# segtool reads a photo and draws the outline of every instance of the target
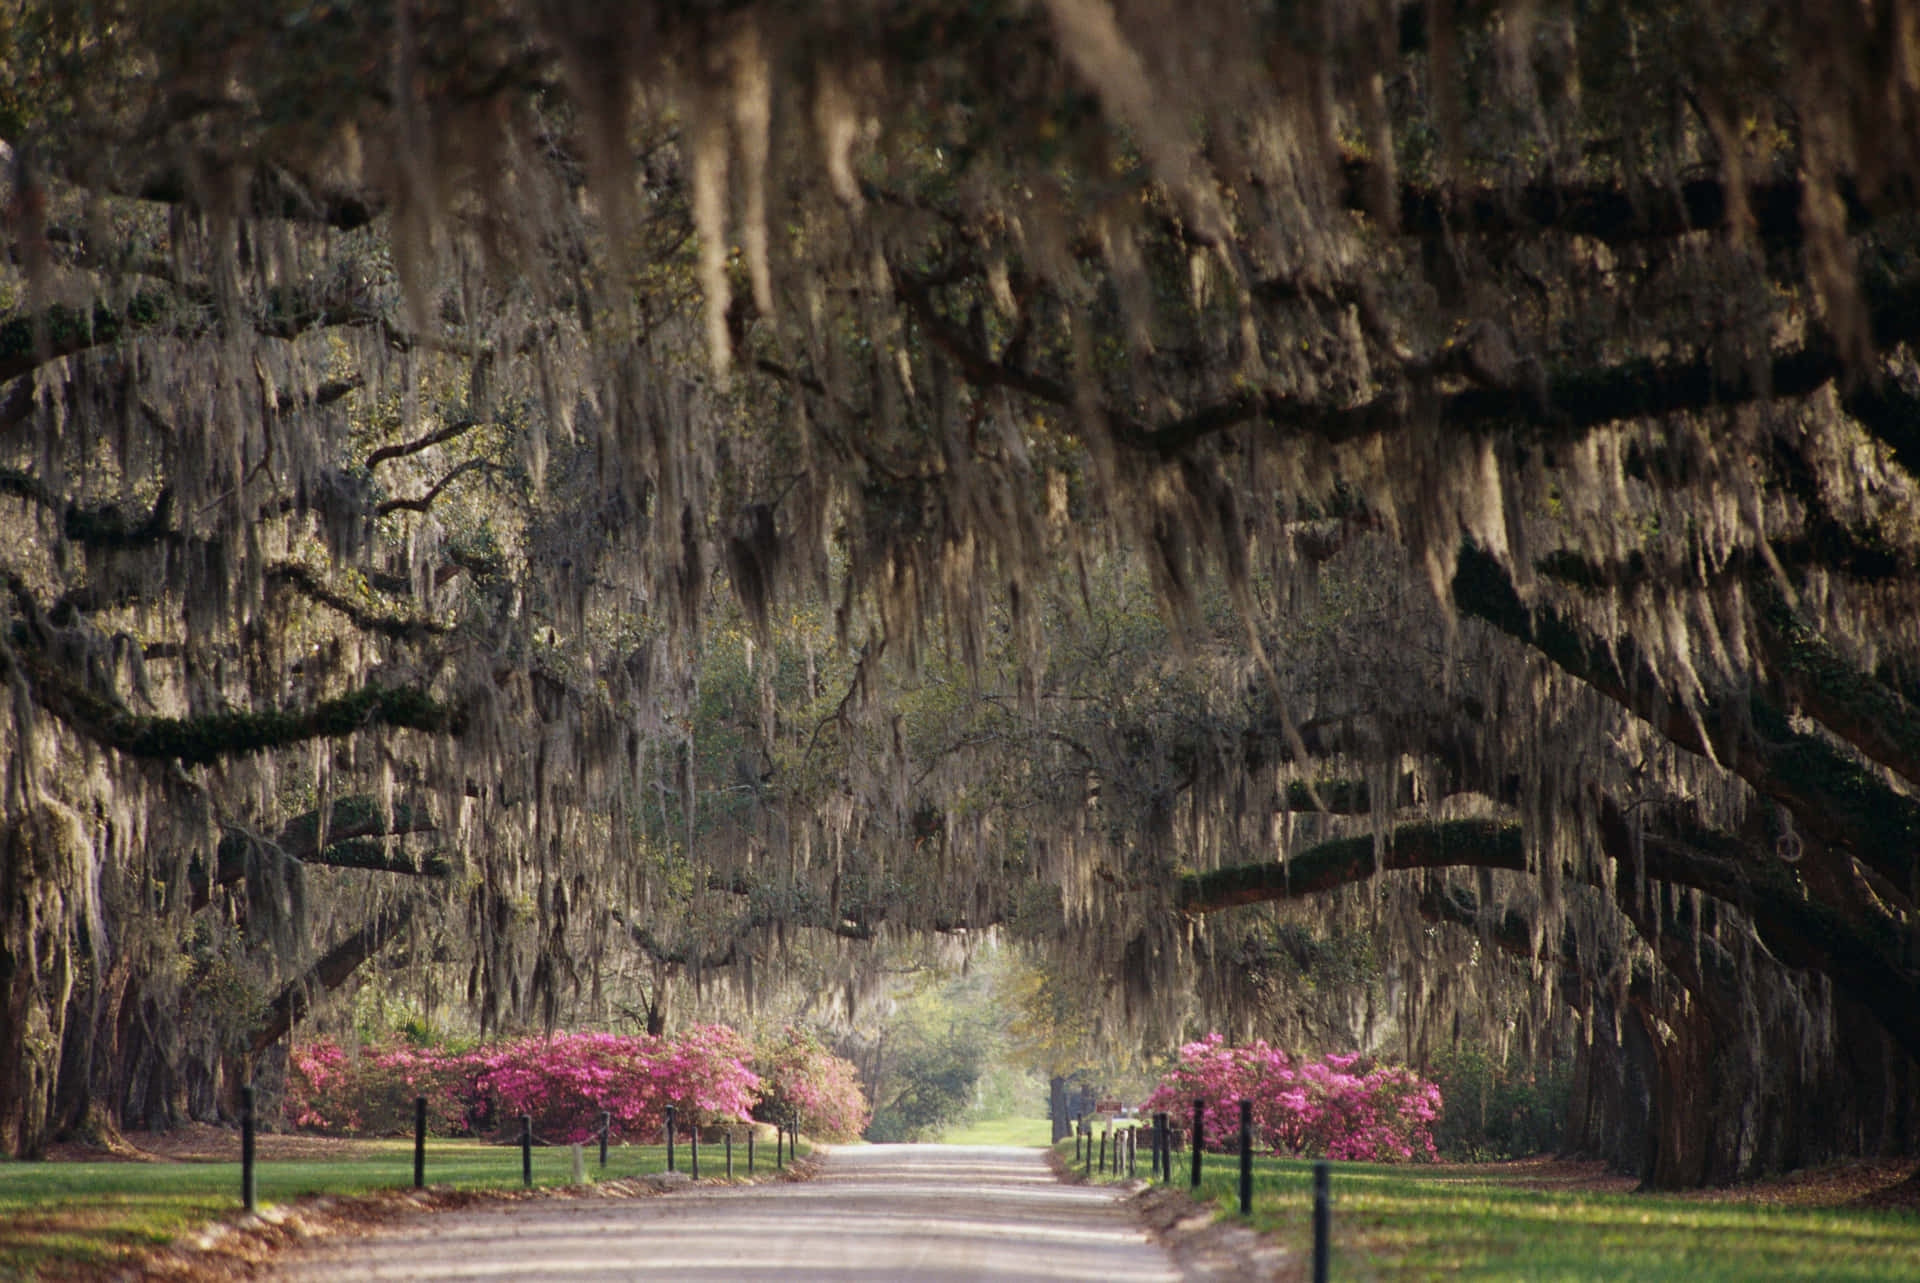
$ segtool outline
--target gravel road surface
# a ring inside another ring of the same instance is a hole
[[[1105,1188],[1062,1185],[1054,1179],[1040,1150],[990,1147],[884,1145],[837,1148],[813,1181],[741,1187],[698,1186],[657,1198],[536,1200],[419,1218],[287,1256],[271,1283],[360,1283],[365,1280],[447,1283],[540,1280],[580,1283],[657,1278],[702,1283],[863,1281],[992,1279],[1060,1283],[1130,1280],[1178,1283],[1182,1275]]]

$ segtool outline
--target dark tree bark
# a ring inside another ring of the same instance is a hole
[[[379,910],[359,929],[337,942],[302,975],[286,983],[269,1004],[267,1017],[252,1035],[248,1049],[248,1057],[257,1057],[285,1036],[310,1009],[317,998],[338,988],[364,963],[378,954],[407,927],[419,906],[416,900],[408,899]]]

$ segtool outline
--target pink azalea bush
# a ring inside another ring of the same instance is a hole
[[[1310,1154],[1345,1160],[1386,1162],[1437,1158],[1431,1132],[1442,1105],[1439,1088],[1402,1066],[1364,1062],[1356,1055],[1331,1055],[1317,1061],[1297,1058],[1262,1041],[1233,1048],[1217,1032],[1180,1048],[1179,1061],[1147,1100],[1146,1109],[1169,1111],[1177,1122],[1190,1119],[1193,1101],[1202,1099],[1205,1140],[1209,1148],[1224,1150],[1237,1146],[1239,1100],[1251,1100],[1255,1147],[1271,1153]]]
[[[756,1049],[754,1063],[764,1085],[755,1116],[782,1124],[797,1115],[802,1132],[833,1143],[857,1140],[870,1121],[871,1110],[852,1063],[829,1052],[812,1032],[791,1026],[765,1041]]]
[[[563,1034],[499,1044],[472,1055],[476,1063],[474,1100],[491,1108],[473,1119],[475,1131],[494,1130],[523,1114],[532,1116],[535,1134],[558,1143],[583,1141],[595,1133],[601,1112],[610,1113],[617,1131],[631,1137],[649,1136],[663,1128],[666,1105],[674,1105],[682,1127],[747,1119],[761,1081],[747,1066],[749,1052],[737,1033],[723,1026],[696,1026],[674,1039],[590,1033]]]
[[[407,1044],[349,1050],[330,1040],[320,1040],[294,1048],[288,1077],[286,1113],[295,1127],[325,1132],[392,1134],[411,1129],[415,1096],[427,1096],[430,1127],[441,1134],[465,1131],[470,1107],[470,1076],[461,1056]]]
[[[496,1043],[463,1053],[407,1046],[362,1048],[356,1055],[325,1039],[299,1047],[291,1058],[286,1112],[295,1126],[325,1131],[396,1132],[411,1126],[413,1097],[426,1094],[433,1125],[437,1131],[472,1134],[503,1132],[516,1126],[519,1115],[530,1115],[536,1135],[552,1143],[584,1142],[596,1134],[602,1111],[611,1115],[616,1135],[649,1140],[663,1127],[666,1106],[674,1105],[683,1124],[704,1126],[747,1119],[760,1090],[760,1078],[749,1068],[750,1052],[736,1032],[718,1025],[694,1027],[673,1038],[595,1033],[561,1034]]]

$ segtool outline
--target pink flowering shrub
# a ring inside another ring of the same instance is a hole
[[[783,1123],[797,1115],[802,1132],[830,1142],[848,1142],[859,1138],[870,1120],[871,1110],[852,1063],[829,1052],[812,1033],[789,1025],[780,1035],[768,1039],[755,1051],[754,1066],[762,1080],[761,1098],[755,1109],[756,1117]]]
[[[1190,1119],[1193,1100],[1204,1100],[1203,1123],[1207,1147],[1223,1151],[1237,1145],[1239,1100],[1250,1099],[1256,1148],[1275,1153],[1323,1155],[1335,1159],[1386,1162],[1436,1158],[1431,1129],[1441,1110],[1440,1089],[1403,1066],[1363,1063],[1357,1055],[1330,1055],[1319,1061],[1297,1059],[1261,1040],[1244,1047],[1229,1047],[1217,1033],[1181,1047],[1177,1066],[1167,1074],[1145,1104],[1149,1110],[1168,1110],[1177,1122]]]
[[[603,1111],[612,1116],[616,1135],[648,1140],[663,1127],[666,1105],[674,1105],[686,1126],[747,1119],[761,1083],[749,1067],[750,1052],[736,1033],[722,1026],[697,1026],[672,1039],[595,1033],[561,1034],[496,1043],[461,1053],[411,1047],[362,1048],[357,1056],[326,1040],[308,1044],[293,1052],[286,1110],[295,1126],[325,1131],[388,1132],[410,1129],[414,1096],[426,1094],[435,1130],[479,1135],[509,1131],[522,1113],[531,1116],[536,1135],[553,1143],[583,1142],[595,1134]]]
[[[440,1135],[464,1131],[470,1106],[470,1076],[460,1057],[445,1052],[403,1044],[350,1051],[327,1039],[294,1048],[287,1083],[286,1116],[294,1126],[317,1131],[368,1134],[396,1134],[411,1131],[415,1096],[427,1096],[430,1127]]]
[[[665,1106],[674,1104],[683,1127],[746,1119],[761,1080],[745,1064],[751,1056],[739,1035],[725,1026],[696,1026],[675,1039],[588,1033],[524,1039],[475,1052],[475,1131],[505,1127],[521,1114],[530,1115],[537,1135],[558,1143],[583,1141],[595,1133],[602,1110],[611,1114],[617,1131],[632,1137],[649,1137],[664,1126]]]

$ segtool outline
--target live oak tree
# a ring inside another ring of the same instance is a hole
[[[7,780],[0,1125],[22,1153],[96,1102],[123,1118],[146,1080],[187,1096],[181,986],[213,984],[230,937],[253,970],[203,1099],[353,963],[405,937],[414,958],[459,959],[486,1023],[554,1018],[618,948],[663,954],[661,825],[674,821],[697,924],[730,923],[701,949],[793,924],[845,927],[845,865],[910,872],[864,915],[929,930],[1010,921],[1111,973],[1122,1015],[1169,1025],[1191,991],[1226,1011],[1247,997],[1230,913],[1367,883],[1409,969],[1401,1032],[1416,1057],[1458,950],[1509,950],[1540,1007],[1580,1013],[1588,1143],[1675,1185],[1818,1157],[1828,1145],[1911,1151],[1920,1024],[1920,725],[1914,721],[1920,12],[1912,3],[1102,3],[835,6],[102,2],[5,10],[12,257],[0,347]],[[698,671],[721,582],[763,646],[797,605],[818,607],[837,655],[806,755],[776,706],[735,756],[753,807],[701,828]],[[1101,671],[1100,582],[1133,566],[1170,631],[1162,652]],[[193,976],[160,966],[191,928],[210,942]],[[954,697],[902,712],[933,674]]]

